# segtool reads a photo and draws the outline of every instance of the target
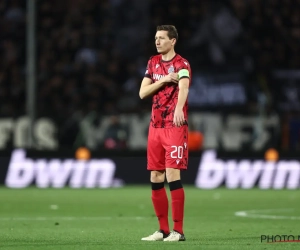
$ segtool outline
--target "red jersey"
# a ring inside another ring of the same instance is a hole
[[[173,119],[178,97],[179,88],[178,84],[170,83],[161,88],[153,97],[152,104],[151,125],[156,128],[167,128],[176,127],[173,123]],[[154,56],[149,59],[145,76],[151,79],[153,84],[154,83],[170,73],[174,72],[177,73],[183,69],[188,70],[189,74],[183,76],[179,79],[186,77],[190,78],[190,85],[191,83],[191,70],[189,62],[177,54],[171,60],[167,61],[162,60],[162,55],[158,55]],[[187,111],[188,107],[187,100],[183,108],[184,115],[186,122],[188,119]]]

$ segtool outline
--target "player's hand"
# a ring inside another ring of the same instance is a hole
[[[184,113],[182,109],[176,107],[175,110],[174,114],[173,123],[175,126],[180,127],[185,124],[185,122]]]
[[[178,81],[178,74],[176,73],[170,73],[163,78],[162,79],[164,83],[168,83],[172,82],[170,83],[176,83],[177,85]]]

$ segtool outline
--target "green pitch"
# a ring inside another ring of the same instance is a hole
[[[184,230],[187,242],[144,242],[139,239],[154,232],[157,228],[157,221],[152,209],[150,188],[143,186],[132,186],[119,189],[37,189],[33,188],[18,190],[0,188],[0,249],[53,250],[62,249],[81,250],[104,249],[126,250],[163,249],[173,250],[180,249],[234,249],[239,250],[252,249],[300,249],[300,243],[261,243],[261,235],[300,235],[300,192],[296,190],[264,190],[228,190],[224,189],[208,190],[201,190],[186,186],[186,201]]]

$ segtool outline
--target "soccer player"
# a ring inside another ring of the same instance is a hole
[[[183,229],[184,205],[185,195],[181,180],[181,170],[186,170],[188,162],[188,147],[187,100],[189,87],[191,80],[191,69],[188,61],[175,52],[174,47],[178,39],[178,34],[176,28],[171,25],[162,25],[157,27],[155,38],[155,43],[158,55],[153,56],[149,59],[145,75],[142,81],[139,94],[141,99],[151,96],[153,97],[151,120],[149,128],[147,151],[147,169],[150,170],[150,179],[152,187],[152,201],[157,218],[159,222],[159,230],[149,236],[142,238],[142,240],[151,241],[185,241]],[[168,200],[166,190],[164,186],[165,177],[166,178],[170,189],[172,202],[172,217],[174,225],[173,229],[170,233],[168,218]]]

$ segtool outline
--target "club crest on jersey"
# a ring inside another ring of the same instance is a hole
[[[171,65],[168,70],[168,73],[173,73],[174,71],[174,67],[175,66]]]

